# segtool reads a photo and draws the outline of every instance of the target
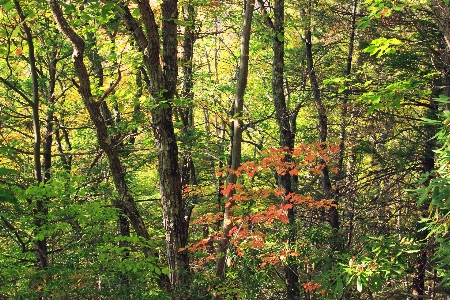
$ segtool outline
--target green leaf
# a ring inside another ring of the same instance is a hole
[[[277,39],[281,42],[283,42],[285,38],[284,39],[284,34],[282,33],[278,33],[277,35]]]
[[[0,176],[9,175],[19,174],[19,172],[13,169],[6,168],[0,167]]]
[[[450,97],[446,96],[442,94],[437,98],[433,98],[434,101],[444,104],[449,104],[450,102]]]
[[[362,288],[363,289],[361,277],[358,277],[357,280],[357,290],[358,292],[362,292]]]
[[[18,202],[18,200],[13,196],[9,190],[0,187],[0,202],[8,202],[13,204],[17,204]]]
[[[169,108],[170,106],[165,100],[164,102],[160,102],[159,105],[164,108]]]
[[[19,34],[20,30],[20,26],[16,26],[16,27],[11,34],[11,37],[9,38],[13,38],[15,37]]]
[[[340,298],[341,298],[343,294],[343,283],[341,278],[339,277],[338,276],[336,286],[339,299]]]
[[[369,18],[368,18],[364,20],[358,25],[359,27],[362,31],[367,28],[370,24],[371,22]]]
[[[378,292],[382,290],[382,284],[381,280],[378,276],[374,276],[371,280],[372,281],[372,285],[371,285],[374,292]]]
[[[169,275],[170,271],[171,270],[167,268],[163,268],[162,270],[161,268],[161,272],[166,275]]]
[[[136,18],[140,16],[140,12],[139,8],[135,8],[132,12],[132,16]]]

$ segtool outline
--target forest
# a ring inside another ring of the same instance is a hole
[[[74,299],[227,300],[247,299],[268,300],[450,299],[450,27],[450,0],[109,0],[0,0],[0,299],[70,300]]]

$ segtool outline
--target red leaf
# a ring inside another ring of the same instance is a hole
[[[304,158],[310,163],[314,160],[315,156],[316,155],[309,154],[311,155],[308,155]]]
[[[293,169],[289,171],[289,174],[293,176],[297,176],[298,174],[298,170],[297,169]]]
[[[283,209],[286,210],[292,209],[293,205],[294,204],[289,203],[287,204],[286,204],[280,207]]]
[[[332,152],[337,152],[341,149],[340,148],[339,146],[334,146],[329,149],[331,153]]]

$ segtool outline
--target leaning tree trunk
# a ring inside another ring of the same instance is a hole
[[[73,56],[75,71],[79,81],[77,87],[96,130],[97,139],[100,146],[107,156],[114,183],[125,212],[129,218],[134,229],[137,235],[149,241],[150,237],[133,197],[125,181],[125,172],[122,166],[117,149],[112,142],[107,130],[107,124],[100,111],[100,104],[114,89],[117,85],[120,79],[120,72],[119,79],[96,101],[92,94],[90,83],[90,78],[83,60],[85,48],[85,42],[70,26],[64,16],[59,4],[56,0],[49,0],[49,4],[54,18],[60,30],[68,40],[72,43],[73,49]],[[146,247],[143,250],[146,256],[153,256],[153,251]]]

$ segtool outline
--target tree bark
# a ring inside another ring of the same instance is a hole
[[[318,114],[319,136],[319,140],[324,148],[327,141],[328,129],[328,122],[326,108],[322,100],[320,89],[315,70],[314,65],[312,47],[312,35],[310,25],[307,25],[305,29],[305,34],[304,38],[306,62],[307,62],[307,68],[315,106]],[[336,235],[339,228],[339,216],[337,208],[338,203],[336,201],[333,196],[333,191],[328,166],[322,158],[319,163],[324,166],[322,170],[322,189],[324,198],[329,199],[333,199],[334,206],[331,207],[328,212],[328,220],[331,226],[335,231]],[[305,18],[309,18],[304,11],[302,16]],[[339,245],[333,245],[333,247],[337,247]],[[306,24],[310,24],[307,20]]]
[[[449,66],[450,58],[450,4],[440,0],[431,0],[430,6],[436,21],[443,35],[443,39],[440,48],[444,48],[440,55],[440,59],[442,63],[442,80],[444,84],[443,94],[448,97],[450,96],[450,70]],[[429,249],[427,249],[427,243],[426,238],[429,233],[425,230],[418,230],[416,236],[417,240],[424,242],[416,259],[415,268],[412,285],[413,294],[416,300],[423,299],[425,292],[425,275],[428,259]],[[434,169],[434,150],[436,146],[434,137],[436,133],[436,129],[432,126],[426,124],[424,131],[425,148],[422,160],[422,168],[425,175]],[[427,118],[436,119],[438,108],[431,97]],[[422,217],[428,217],[428,212],[429,202],[425,202],[419,207]],[[427,180],[422,184],[426,187],[432,178],[429,176]],[[448,103],[446,109],[450,109]]]
[[[416,239],[422,243],[423,243],[416,259],[415,268],[415,273],[413,277],[412,287],[413,293],[417,300],[422,299],[425,294],[425,275],[428,259],[429,248],[427,238],[428,234],[428,230],[422,230],[418,224],[416,234]],[[432,125],[425,125],[423,134],[424,136],[425,145],[422,160],[422,169],[424,174],[429,174],[434,169],[435,160],[434,153],[436,146],[436,142],[434,137],[436,134],[436,128]],[[430,98],[430,107],[426,117],[432,119],[436,119],[438,110],[432,98]],[[420,206],[419,208],[422,218],[426,218],[429,214],[429,207],[430,203],[427,201]],[[428,186],[431,179],[430,174],[427,179],[423,184],[424,187]]]
[[[143,64],[148,74],[147,87],[156,105],[152,110],[153,131],[156,143],[158,155],[158,172],[160,179],[159,187],[160,191],[166,240],[166,249],[168,266],[172,271],[169,276],[174,299],[180,299],[190,297],[181,291],[186,284],[189,272],[189,259],[187,250],[177,251],[181,248],[185,248],[187,241],[188,225],[185,219],[185,204],[182,198],[181,178],[178,163],[178,148],[172,120],[173,109],[171,101],[176,93],[176,87],[178,70],[177,61],[177,26],[174,22],[178,16],[177,0],[164,0],[161,5],[163,21],[162,28],[163,54],[160,58],[160,38],[153,11],[148,1],[139,1],[138,4],[145,30],[141,27],[131,14],[128,6],[122,3],[123,12],[121,16],[131,34],[134,36],[138,50],[143,54]]]
[[[273,51],[274,53],[272,71],[272,91],[277,123],[278,123],[280,139],[279,143],[281,148],[285,148],[290,153],[294,148],[295,133],[291,129],[289,109],[286,104],[284,86],[284,0],[274,0],[274,16],[272,21],[265,23],[273,24],[272,28],[273,42]],[[287,299],[297,299],[300,295],[298,280],[297,267],[292,259],[288,258],[284,267],[286,281]],[[288,209],[287,215],[289,220],[289,230],[286,238],[288,246],[292,247],[295,243],[297,232],[295,225],[295,218],[294,207]],[[278,187],[283,190],[285,195],[294,192],[293,186],[293,181],[297,179],[288,172],[282,175],[278,175]],[[287,153],[283,159],[286,163],[292,160],[291,154]],[[284,203],[286,201],[283,196]]]
[[[63,35],[72,43],[73,49],[73,56],[75,71],[79,81],[78,91],[80,94],[91,119],[95,126],[98,143],[107,156],[114,183],[125,212],[129,218],[134,229],[137,235],[142,237],[147,240],[151,239],[131,193],[125,181],[125,173],[120,160],[118,152],[112,143],[111,138],[108,134],[106,122],[100,111],[100,106],[102,102],[112,91],[118,83],[118,81],[114,84],[96,101],[92,95],[90,84],[90,78],[83,60],[85,48],[85,42],[70,26],[64,16],[59,4],[56,0],[49,0],[49,5],[56,23]],[[144,254],[148,257],[152,256],[153,252],[148,247],[143,248]]]
[[[444,41],[447,49],[450,49],[450,5],[447,1],[441,0],[431,0],[431,8],[436,20],[439,27],[444,37]]]
[[[347,199],[346,203],[350,202],[350,208],[355,200],[352,192],[348,191],[348,187],[353,186],[354,182],[353,169],[354,162],[352,157],[349,158],[347,165],[347,170],[344,170],[344,160],[347,144],[347,129],[349,116],[349,101],[350,92],[347,88],[344,93],[342,103],[340,134],[338,161],[338,175],[333,199],[335,204],[338,205],[342,196],[342,192],[347,188]],[[351,25],[346,65],[344,76],[347,77],[351,74],[352,69],[355,41],[355,37],[357,28],[356,23],[358,0],[354,0],[353,5],[351,19]],[[349,216],[350,214],[347,239],[347,248],[349,248],[351,244],[353,227],[353,211],[350,211]],[[351,130],[349,134],[350,138],[353,137],[352,130],[354,129],[349,129]],[[337,215],[337,211],[333,213]]]
[[[41,125],[39,117],[40,96],[39,91],[38,74],[33,37],[31,30],[26,21],[26,17],[23,12],[22,8],[18,0],[14,0],[14,4],[21,22],[22,27],[25,33],[25,38],[28,48],[28,61],[31,75],[32,91],[32,99],[29,103],[32,109],[33,128],[34,140],[33,154],[34,162],[34,178],[37,185],[44,182],[44,179],[42,175],[41,154]],[[47,242],[47,238],[45,235],[42,239],[34,241],[34,252],[38,269],[43,270],[47,269],[49,265]],[[34,217],[33,222],[36,227],[38,232],[45,226],[48,213],[48,210],[46,206],[45,199],[37,199],[35,208],[33,211]],[[51,164],[51,153],[48,153],[49,149],[46,147],[45,167],[50,168]],[[38,291],[37,299],[43,299],[42,293]],[[51,119],[48,125],[51,126]],[[48,173],[48,180],[50,175]],[[48,280],[44,278],[43,281]]]
[[[236,184],[237,177],[233,170],[237,170],[241,163],[242,129],[242,116],[244,96],[247,83],[249,54],[249,45],[251,30],[251,24],[254,8],[254,0],[247,0],[246,5],[241,39],[239,72],[234,103],[233,116],[233,127],[231,153],[231,163],[230,167],[231,171],[227,176],[226,184]],[[232,214],[233,201],[229,199],[229,203],[224,207],[224,212],[222,233],[217,250],[216,266],[215,275],[225,277],[225,267],[226,255],[230,240],[229,232],[233,226],[233,212]],[[233,197],[233,191],[228,196]]]

